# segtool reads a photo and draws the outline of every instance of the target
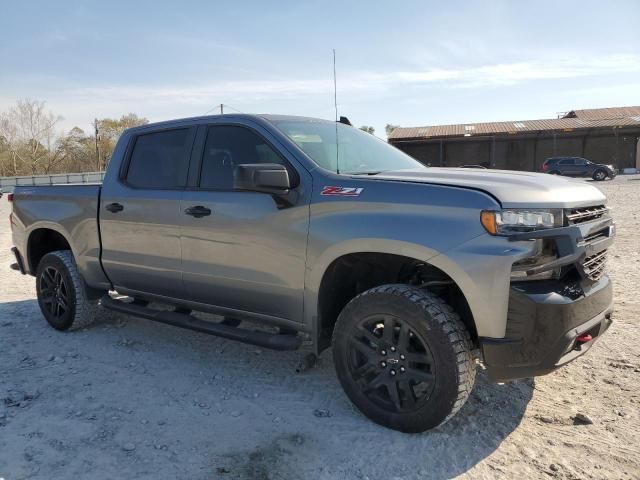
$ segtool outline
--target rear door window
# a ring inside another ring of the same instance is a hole
[[[126,179],[127,183],[133,187],[143,189],[176,189],[185,187],[187,178],[191,143],[190,128],[182,128],[157,132],[141,135],[136,138],[135,143],[130,159]]]
[[[574,165],[575,163],[575,159],[564,159],[559,162],[559,165]]]

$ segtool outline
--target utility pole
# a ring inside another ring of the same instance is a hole
[[[220,107],[220,114],[222,115],[224,114],[224,110],[223,109],[224,106],[221,102]]]
[[[100,171],[100,161],[99,140],[99,134],[98,121],[96,117],[94,120],[95,140],[96,162],[96,166],[98,171]]]

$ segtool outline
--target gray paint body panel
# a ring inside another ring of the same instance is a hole
[[[145,293],[155,298],[169,298],[231,314],[235,312],[276,323],[295,325],[302,331],[313,332],[318,318],[318,294],[324,273],[334,260],[349,253],[377,252],[401,255],[428,262],[444,271],[459,285],[471,308],[479,336],[502,338],[505,333],[511,264],[531,254],[532,242],[509,242],[506,238],[487,235],[479,221],[480,210],[513,207],[563,208],[604,203],[606,199],[597,189],[583,183],[547,175],[487,170],[479,171],[437,168],[382,173],[374,176],[338,175],[320,168],[268,120],[282,117],[227,115],[173,121],[129,129],[120,139],[106,174],[98,211],[99,186],[37,187],[17,188],[14,210],[18,220],[13,240],[24,255],[28,236],[35,228],[52,228],[67,237],[88,285],[106,289],[110,281],[124,292]],[[271,195],[245,192],[219,192],[195,190],[152,191],[131,189],[118,179],[128,143],[134,135],[170,127],[201,126],[212,124],[236,124],[254,129],[282,153],[301,178],[292,207],[278,209]],[[358,197],[324,197],[320,191],[327,186],[363,188]],[[212,216],[197,219],[184,215],[185,207],[202,204],[212,209]],[[126,210],[114,215],[103,209],[110,202],[122,203]],[[108,280],[100,267],[100,241],[96,214],[99,210],[102,239],[102,261]]]

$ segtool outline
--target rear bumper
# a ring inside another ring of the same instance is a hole
[[[578,282],[571,284],[555,281],[515,283],[511,286],[506,337],[501,339],[480,338],[483,359],[489,376],[494,382],[543,375],[551,372],[573,360],[587,351],[610,326],[613,309],[611,281],[605,276],[592,285],[582,285]]]

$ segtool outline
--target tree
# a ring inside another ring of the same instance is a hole
[[[95,170],[95,161],[94,138],[86,135],[84,131],[78,127],[73,127],[65,137],[60,141],[60,148],[64,151],[65,161],[62,169],[67,172],[81,172]]]
[[[80,128],[74,127],[66,134],[56,128],[63,118],[45,109],[45,102],[24,99],[17,101],[16,105],[5,112],[0,112],[0,176],[34,175],[62,172],[80,172],[104,169],[110,159],[118,139],[125,129],[148,123],[147,119],[130,113],[117,119],[104,118],[96,121],[98,136],[88,135]]]
[[[4,137],[9,152],[10,162],[14,175],[27,172],[34,174],[41,172],[48,173],[64,158],[58,144],[60,136],[55,127],[63,118],[45,110],[45,103],[28,99],[17,101],[16,105],[0,117],[0,136]]]
[[[375,131],[374,127],[370,126],[361,126],[360,129],[361,130],[373,135]]]
[[[392,132],[397,128],[399,128],[399,126],[398,125],[388,124],[385,127],[385,131],[388,138]]]

